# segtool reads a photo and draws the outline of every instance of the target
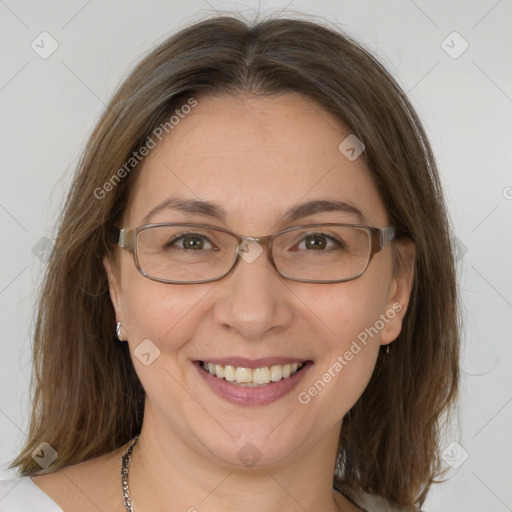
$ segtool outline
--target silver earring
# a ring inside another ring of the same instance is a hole
[[[123,342],[124,340],[122,339],[121,330],[121,323],[119,320],[116,324],[116,335],[119,341]]]
[[[389,355],[390,351],[390,344],[386,345],[386,354]]]

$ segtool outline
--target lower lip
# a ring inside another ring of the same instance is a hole
[[[292,376],[276,382],[271,382],[265,386],[251,387],[242,387],[212,375],[202,367],[200,361],[195,361],[194,364],[201,376],[212,391],[222,398],[234,404],[248,406],[266,405],[275,401],[292,391],[304,377],[309,370],[313,363],[309,361],[305,363],[301,370],[297,372]]]

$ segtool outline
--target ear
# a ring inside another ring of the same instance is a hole
[[[392,342],[397,338],[401,331],[402,325],[409,303],[413,282],[415,266],[416,247],[414,241],[410,239],[399,239],[394,242],[398,255],[396,265],[395,274],[392,279],[388,293],[388,299],[383,313],[385,322],[385,325],[381,332],[380,341],[382,345],[386,345]]]
[[[122,321],[123,316],[122,313],[122,305],[120,289],[119,281],[114,272],[112,267],[112,263],[106,255],[102,261],[104,267],[106,272],[109,283],[109,290],[112,303],[115,311],[116,317],[116,321]]]

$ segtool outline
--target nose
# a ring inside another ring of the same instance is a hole
[[[216,301],[214,319],[217,324],[247,340],[255,341],[263,339],[267,333],[271,331],[278,332],[290,325],[293,319],[293,312],[290,301],[291,292],[283,282],[284,278],[280,276],[269,260],[267,249],[251,240],[241,244],[238,250],[239,257],[236,265],[230,274],[221,280],[219,290],[221,297]]]

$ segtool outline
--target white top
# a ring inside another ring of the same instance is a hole
[[[29,476],[4,480],[0,480],[0,512],[64,512],[55,502],[34,483],[30,477]]]
[[[26,476],[4,480],[0,480],[0,512],[64,512],[55,502],[34,483],[30,477]],[[400,512],[405,509],[399,509],[392,507],[381,497],[363,493],[355,493],[354,491],[344,488],[343,493],[365,512]]]

